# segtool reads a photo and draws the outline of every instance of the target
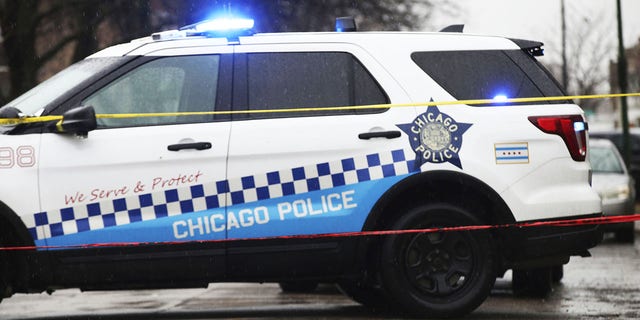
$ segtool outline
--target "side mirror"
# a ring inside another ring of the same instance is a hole
[[[62,115],[62,119],[56,123],[55,127],[57,132],[75,134],[79,136],[86,137],[89,131],[96,129],[97,123],[95,111],[92,106],[80,106],[67,111]]]
[[[5,106],[5,107],[0,108],[0,118],[9,119],[16,119],[20,118],[20,111],[14,107],[9,106]]]

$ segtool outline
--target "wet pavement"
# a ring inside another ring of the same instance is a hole
[[[283,294],[277,284],[243,284],[212,284],[206,289],[126,291],[118,292],[81,292],[77,290],[60,290],[51,295],[43,294],[28,295],[20,294],[5,300],[0,305],[0,319],[191,319],[395,319],[392,315],[375,314],[344,297],[332,285],[323,285],[313,294]],[[608,238],[604,243],[592,250],[592,258],[573,258],[565,268],[565,276],[561,284],[555,287],[554,291],[547,299],[538,299],[515,297],[511,290],[510,272],[504,279],[498,279],[490,298],[466,319],[640,319],[640,233],[638,239],[634,245],[617,243]]]

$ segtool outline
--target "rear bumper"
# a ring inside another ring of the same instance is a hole
[[[627,222],[623,223],[619,223],[607,224],[601,225],[601,230],[604,232],[627,230],[632,230],[636,227],[635,226],[634,222]]]
[[[635,210],[635,201],[628,199],[622,200],[603,200],[602,209],[604,216],[616,216],[620,215],[633,214]]]
[[[628,199],[622,200],[611,200],[603,201],[602,207],[604,216],[616,216],[629,214],[633,214],[635,211],[635,201]],[[603,232],[634,229],[634,221],[625,223],[605,224],[601,225],[601,229]]]
[[[580,225],[576,226],[552,226],[513,228],[506,230],[502,235],[506,261],[515,264],[519,264],[531,262],[533,265],[537,261],[542,261],[565,260],[571,256],[589,256],[588,249],[592,248],[602,241],[602,231],[599,225]],[[564,217],[561,219],[548,219],[542,221],[557,221],[561,220],[602,217],[602,214],[593,214],[571,217]]]

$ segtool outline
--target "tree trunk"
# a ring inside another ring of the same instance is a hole
[[[36,56],[35,44],[37,23],[37,16],[39,0],[22,0],[18,1],[8,0],[0,2],[0,20],[2,31],[2,35],[4,39],[3,44],[7,58],[10,71],[11,90],[7,101],[14,98],[33,87],[37,82],[37,71],[39,67],[38,60]]]

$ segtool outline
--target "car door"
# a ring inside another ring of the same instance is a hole
[[[381,69],[369,70],[360,59],[371,65],[377,65],[355,46],[326,44],[321,51],[304,46],[289,45],[285,47],[252,45],[236,47],[235,66],[238,74],[246,74],[245,84],[238,78],[234,87],[234,108],[248,106],[250,113],[243,117],[237,116],[233,120],[230,142],[228,171],[230,190],[228,213],[228,238],[232,240],[265,237],[285,237],[360,231],[374,203],[388,187],[411,171],[408,164],[414,157],[406,157],[399,129],[394,125],[416,116],[411,108],[392,110],[386,108],[342,109],[326,108],[383,104],[404,99],[401,90],[396,90],[393,82]],[[331,264],[324,252],[339,258],[342,239],[327,237],[323,239],[282,241],[235,242],[228,248],[229,274],[282,272],[313,273],[314,267],[327,269],[340,268],[340,264]],[[301,265],[299,269],[289,263],[285,269],[281,263],[294,260]],[[378,82],[386,82],[386,91]],[[303,258],[291,253],[304,254]],[[358,58],[352,51],[361,54]]]
[[[53,133],[43,133],[40,155],[40,204],[42,211],[37,219],[41,231],[37,244],[68,248],[113,245],[119,249],[99,257],[109,263],[148,263],[155,260],[182,264],[188,259],[202,258],[207,274],[222,274],[224,269],[224,248],[222,244],[205,242],[199,246],[180,246],[177,242],[196,240],[220,240],[226,238],[223,191],[216,187],[226,180],[226,163],[230,125],[227,117],[213,114],[183,115],[182,112],[208,112],[228,109],[230,98],[230,56],[222,54],[205,54],[182,56],[163,56],[161,51],[156,56],[139,58],[124,71],[120,71],[81,93],[80,104],[94,107],[98,116],[98,128],[84,137]],[[173,113],[169,116],[111,118],[100,118],[100,114],[128,114],[133,113]],[[74,260],[82,262],[83,251],[77,251]],[[198,277],[200,275],[186,272],[183,277]],[[190,264],[185,270],[196,267]],[[182,277],[174,274],[174,280]]]

